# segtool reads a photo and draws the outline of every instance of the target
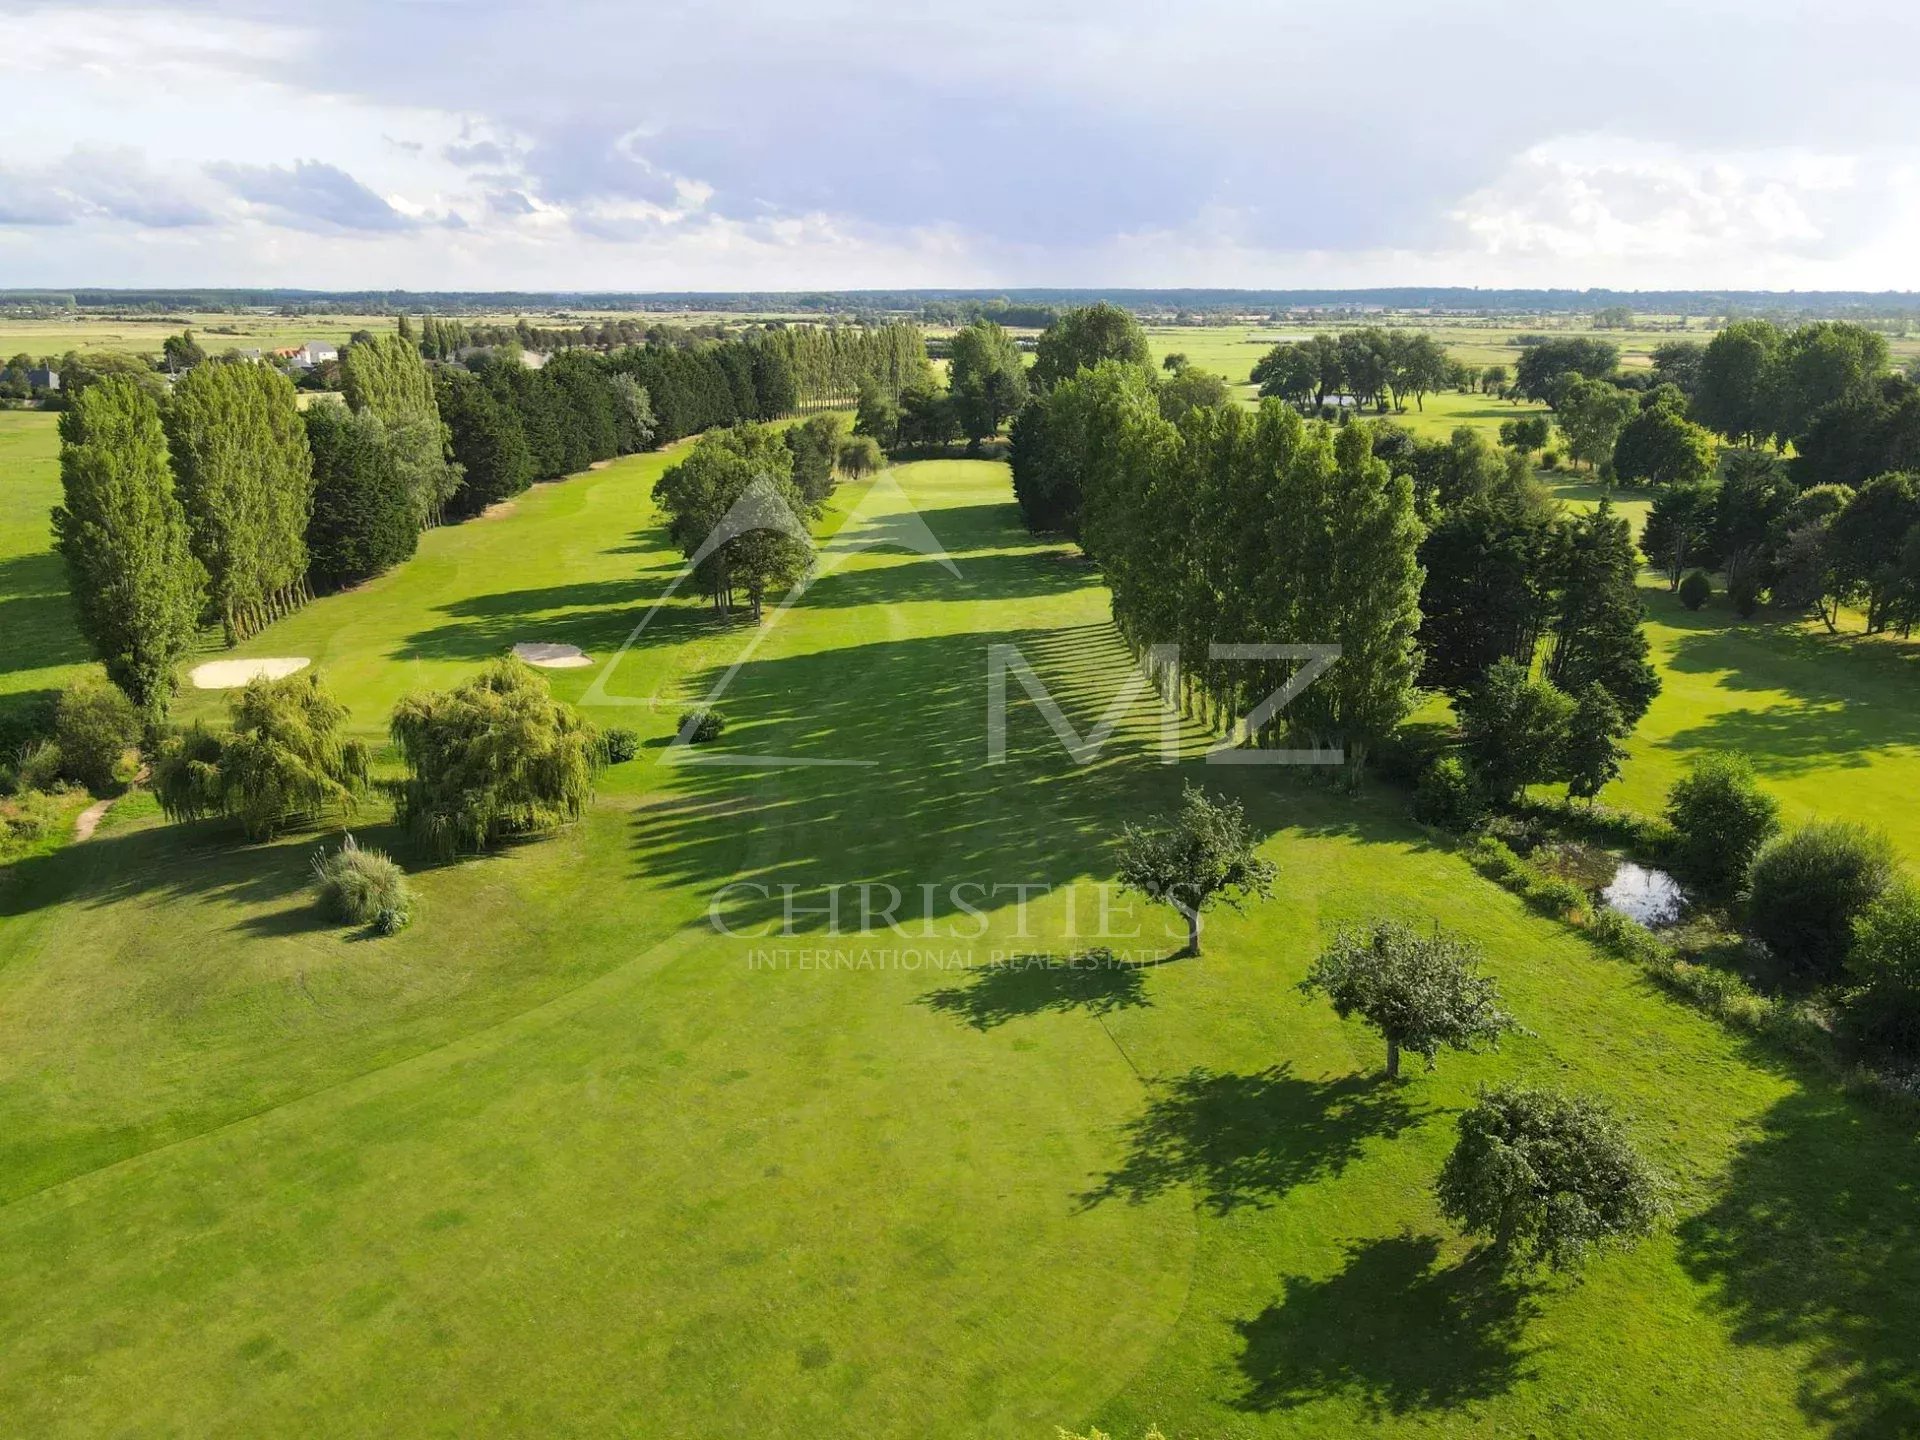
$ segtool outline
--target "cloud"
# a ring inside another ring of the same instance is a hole
[[[100,150],[76,148],[58,163],[34,168],[0,170],[0,225],[38,226],[71,224],[94,220],[160,230],[207,225],[218,217],[177,178],[156,173],[139,153],[128,149]]]
[[[803,289],[847,273],[850,256],[876,267],[863,283],[1156,284],[1432,283],[1694,283],[1743,285],[1911,283],[1890,227],[1910,219],[1920,150],[1909,136],[1920,11],[1888,0],[1840,0],[1809,26],[1798,0],[1622,0],[1606,7],[1547,6],[1518,27],[1500,0],[1378,0],[1361,35],[1338,12],[1244,0],[987,1],[932,10],[863,0],[737,0],[731,7],[634,7],[596,0],[532,11],[512,0],[462,0],[456,26],[441,5],[331,0],[325,25],[277,20],[254,0],[122,0],[110,11],[69,0],[31,0],[0,60],[11,103],[43,132],[102,147],[136,135],[173,186],[148,223],[132,218],[140,195],[58,185],[30,150],[0,176],[0,227],[166,225],[245,219],[316,236],[392,236],[432,276],[453,216],[474,272],[496,263],[502,284],[571,285],[599,267],[674,289],[729,265]],[[326,252],[241,226],[286,273]],[[289,165],[266,115],[298,115],[311,158]],[[514,56],[514,85],[474,85],[501,54]],[[400,263],[363,243],[351,264]],[[399,283],[369,268],[362,284]]]
[[[321,161],[298,159],[290,166],[211,162],[206,167],[207,174],[245,201],[263,211],[272,222],[300,230],[386,232],[409,229],[418,223],[342,169]]]
[[[464,167],[497,167],[507,164],[508,158],[504,149],[494,142],[483,140],[469,143],[457,142],[442,147],[441,155],[452,164]]]

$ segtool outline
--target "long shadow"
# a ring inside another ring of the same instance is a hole
[[[57,555],[46,552],[0,559],[0,664],[0,674],[82,663],[91,657],[76,625],[63,564]]]
[[[1015,1019],[1048,1013],[1080,1011],[1098,1018],[1121,1010],[1150,1007],[1144,988],[1145,967],[1120,962],[1099,951],[1065,960],[1044,956],[1023,956],[1006,963],[978,968],[967,983],[929,992],[916,1001],[937,1013],[955,1016],[980,1032],[993,1029]]]
[[[1376,1418],[1447,1409],[1497,1396],[1531,1375],[1522,1331],[1536,1308],[1528,1290],[1507,1282],[1483,1258],[1438,1270],[1439,1242],[1434,1237],[1405,1235],[1353,1243],[1343,1270],[1325,1279],[1284,1277],[1285,1299],[1237,1325],[1244,1347],[1238,1362],[1245,1388],[1233,1403],[1242,1410],[1262,1412],[1288,1409],[1334,1396],[1359,1402]]]
[[[1871,1110],[1832,1091],[1803,1090],[1780,1101],[1764,1118],[1759,1133],[1738,1151],[1715,1203],[1678,1226],[1682,1262],[1732,1322],[1741,1343],[1802,1351],[1799,1405],[1808,1419],[1848,1439],[1920,1434],[1920,1178],[1920,1154],[1909,1118]]]
[[[1424,1117],[1396,1092],[1376,1080],[1350,1077],[1323,1083],[1299,1079],[1283,1064],[1252,1074],[1221,1074],[1199,1067],[1171,1080],[1155,1082],[1147,1108],[1126,1127],[1130,1152],[1122,1164],[1079,1198],[1084,1207],[1119,1198],[1139,1204],[1179,1185],[1190,1185],[1212,1213],[1224,1215],[1246,1206],[1264,1207],[1297,1186],[1338,1173],[1361,1155],[1371,1140],[1393,1137]]]

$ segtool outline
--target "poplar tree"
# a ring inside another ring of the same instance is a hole
[[[343,392],[350,409],[370,413],[381,422],[392,457],[395,478],[404,486],[416,524],[422,528],[439,521],[445,506],[460,486],[461,471],[447,460],[448,438],[438,411],[431,375],[414,343],[396,333],[354,342],[343,349],[340,359]]]
[[[188,526],[169,467],[163,428],[153,398],[128,379],[108,376],[76,396],[60,421],[63,502],[52,514],[57,548],[65,560],[80,629],[113,680],[156,725],[164,716],[175,685],[175,665],[191,651],[206,593],[206,575],[189,542]]]
[[[178,379],[162,415],[178,493],[189,522],[192,547],[207,572],[209,597],[230,646],[305,602],[308,556],[304,537],[312,511],[313,479],[310,449],[291,381],[274,369],[260,365],[218,363],[198,366]]]

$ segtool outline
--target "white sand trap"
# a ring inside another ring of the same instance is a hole
[[[242,687],[255,678],[279,679],[304,669],[311,663],[309,657],[267,657],[254,659],[238,659],[207,662],[194,668],[190,677],[195,689],[210,690]]]
[[[572,645],[542,642],[521,642],[512,646],[512,653],[518,658],[532,665],[545,668],[580,668],[589,666],[594,662],[577,647]]]

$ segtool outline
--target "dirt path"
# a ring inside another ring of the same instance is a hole
[[[88,840],[93,836],[99,824],[115,802],[112,798],[94,801],[76,817],[74,838],[76,843]]]

